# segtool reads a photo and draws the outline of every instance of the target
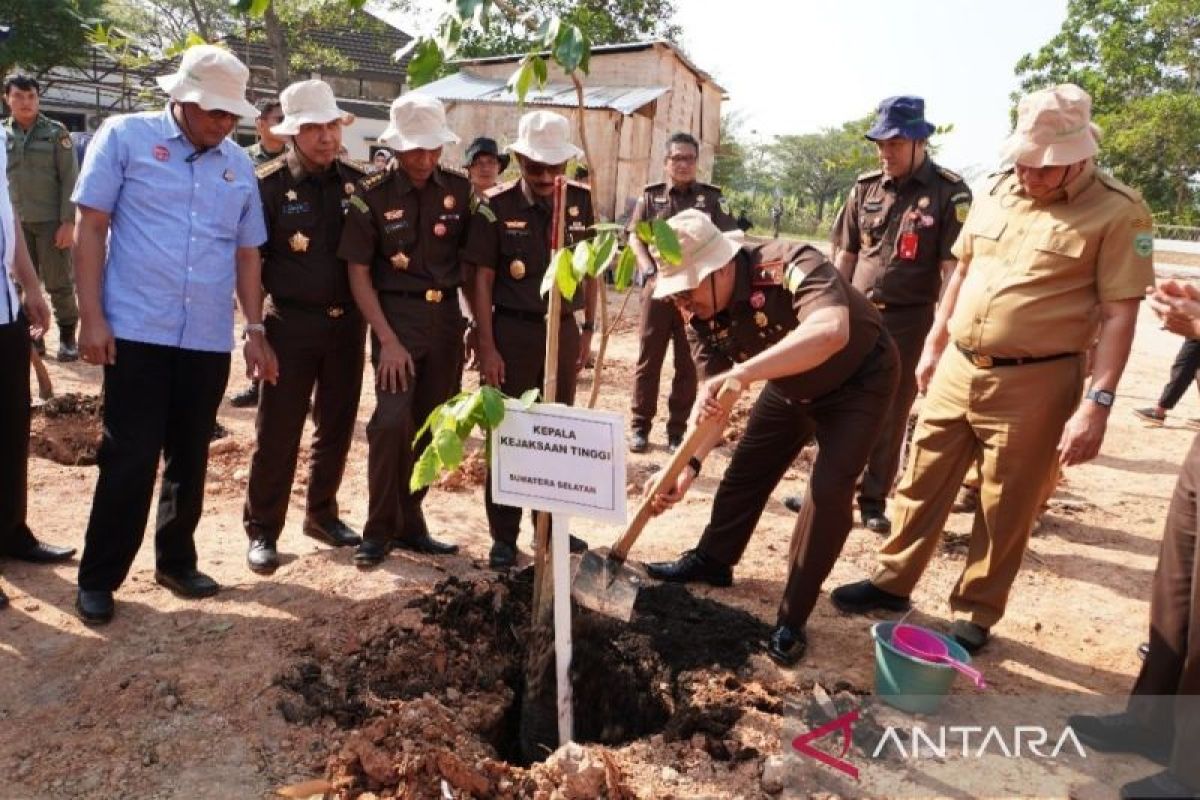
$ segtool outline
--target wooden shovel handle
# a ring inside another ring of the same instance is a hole
[[[30,346],[30,360],[37,380],[39,397],[43,400],[47,400],[53,397],[53,387],[51,378],[42,358],[31,341]]]
[[[694,454],[700,441],[712,431],[731,410],[742,390],[741,383],[732,379],[726,379],[717,396],[717,401],[722,407],[724,415],[706,418],[691,429],[661,474],[659,479],[642,500],[630,525],[611,549],[609,558],[619,561],[624,561],[630,549],[652,516],[652,500],[660,487],[672,485]]]

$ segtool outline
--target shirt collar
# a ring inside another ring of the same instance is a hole
[[[681,187],[677,187],[668,180],[668,190],[670,194],[689,195],[696,193],[698,187],[697,182],[693,180],[687,184]]]
[[[921,165],[921,166],[904,179],[905,184],[911,180],[928,186],[932,182],[934,171],[934,165],[927,153]],[[897,188],[902,184],[897,182],[894,178],[885,175],[883,182],[885,186],[891,186]]]

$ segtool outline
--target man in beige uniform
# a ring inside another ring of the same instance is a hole
[[[953,251],[959,262],[948,283],[916,372],[921,390],[928,388],[905,474],[896,494],[896,530],[881,547],[880,568],[871,580],[843,586],[832,593],[834,604],[847,613],[907,609],[912,591],[934,553],[959,486],[970,463],[981,462],[982,485],[965,568],[950,597],[954,637],[972,652],[986,644],[990,628],[1001,619],[1047,485],[1059,467],[1087,462],[1099,452],[1117,385],[1131,347],[1139,301],[1153,281],[1151,217],[1139,194],[1096,168],[1097,130],[1090,122],[1090,97],[1078,87],[1067,84],[1029,94],[1019,104],[1017,128],[1004,147],[1005,162],[1016,166],[993,177],[982,197],[977,197]],[[1099,337],[1090,385],[1081,404],[1086,354],[1099,324]]]

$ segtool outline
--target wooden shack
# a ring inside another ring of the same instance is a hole
[[[665,141],[674,131],[688,131],[700,141],[699,173],[702,180],[711,174],[720,128],[720,106],[724,91],[675,46],[665,40],[593,47],[589,73],[585,78],[585,125],[594,164],[588,164],[593,173],[599,172],[601,196],[596,197],[596,208],[607,220],[627,217],[645,183],[661,180]],[[519,117],[532,108],[548,106],[572,120],[572,131],[577,130],[577,99],[573,83],[552,64],[545,88],[531,90],[522,109],[505,86],[522,56],[516,55],[457,61],[460,72],[416,89],[440,98],[446,105],[450,127],[463,139],[458,146],[445,149],[444,161],[460,166],[465,148],[474,137],[485,135],[496,139],[502,148],[516,138]]]

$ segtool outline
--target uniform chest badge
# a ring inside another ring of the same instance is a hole
[[[757,310],[763,308],[766,302],[764,293],[761,291],[755,291],[750,295],[749,302],[751,307]]]
[[[456,198],[452,195],[446,195],[443,199],[443,207],[447,210],[451,210],[455,208],[456,204]]]
[[[404,214],[404,209],[396,209],[392,210],[384,211],[384,219],[388,221],[395,221],[403,218]]]
[[[578,206],[570,206],[568,209],[568,214],[572,217],[578,217],[580,214],[580,210]]]
[[[346,182],[343,187],[346,195],[352,195],[354,191],[354,184],[351,182]]]
[[[444,237],[447,232],[447,227],[444,223],[438,222],[433,227],[433,233],[438,237]]]
[[[288,240],[292,252],[298,253],[302,253],[307,251],[310,239],[301,232],[297,231]]]
[[[697,209],[701,209],[705,208],[705,196],[702,194],[697,196],[694,207]]]
[[[522,260],[518,259],[514,259],[510,264],[509,271],[512,278],[516,280],[521,280],[526,274],[526,266]]]
[[[528,222],[524,220],[505,220],[504,224],[507,230],[523,230],[527,228]]]
[[[763,328],[767,327],[769,321],[767,315],[761,311],[755,313],[753,318],[755,323],[759,328]]]
[[[71,150],[73,146],[70,136],[66,134],[64,134],[59,141],[60,146],[64,149]]]
[[[235,176],[234,172],[230,169],[226,169],[223,174],[223,179],[227,182],[231,183],[235,180]]]
[[[294,190],[288,190],[285,194],[285,199],[289,202],[296,202],[298,199],[298,193]]]
[[[410,260],[408,256],[403,251],[399,251],[390,257],[390,261],[394,269],[399,270],[405,270],[408,268]]]
[[[169,161],[169,149],[164,145],[154,145],[153,152],[154,157],[157,161],[164,162]],[[13,140],[10,137],[9,141],[11,146]]]
[[[921,210],[927,209],[930,205],[930,197],[921,197],[918,201],[917,205]]]
[[[663,195],[661,196],[655,196],[653,199],[654,203],[660,205],[664,205],[668,204],[669,200],[667,196]]]

